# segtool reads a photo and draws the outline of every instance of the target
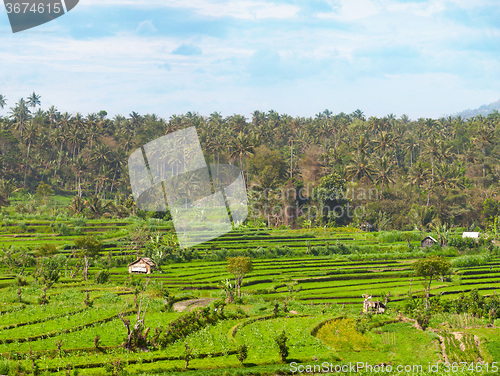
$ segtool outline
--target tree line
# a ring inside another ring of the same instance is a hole
[[[382,230],[422,228],[432,223],[471,228],[493,226],[500,212],[497,198],[500,174],[500,149],[498,139],[500,115],[497,111],[485,117],[480,115],[466,120],[458,116],[436,119],[424,118],[412,120],[407,116],[366,117],[362,111],[335,114],[327,110],[310,117],[294,117],[272,111],[255,111],[250,119],[237,114],[224,117],[218,112],[205,116],[192,112],[164,119],[154,114],[141,115],[135,112],[108,118],[106,111],[84,115],[61,112],[53,106],[45,110],[41,108],[41,96],[34,93],[12,105],[0,120],[0,205],[7,205],[9,197],[16,189],[34,193],[40,184],[46,184],[57,193],[70,194],[83,198],[126,200],[131,195],[127,166],[128,156],[138,147],[163,135],[195,125],[208,162],[227,162],[239,166],[244,172],[250,200],[259,211],[251,218],[273,226],[343,225],[354,222],[358,225],[367,222]],[[352,191],[352,196],[342,193],[338,204],[363,208],[363,218],[333,218],[323,213],[307,217],[299,210],[270,210],[277,207],[287,207],[290,201],[297,207],[308,205],[318,206],[321,202],[311,198],[313,190],[323,184],[325,188]],[[263,193],[291,189],[305,191],[305,197],[285,197]],[[93,209],[97,216],[102,214],[101,202],[96,202]],[[0,94],[0,108],[7,107],[7,98]],[[378,192],[375,198],[360,193],[374,190]],[[83,201],[77,204],[83,212]]]

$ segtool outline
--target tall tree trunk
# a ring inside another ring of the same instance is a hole
[[[88,256],[84,256],[84,268],[83,272],[84,280],[87,281],[88,279],[88,275],[89,261]]]
[[[24,178],[24,182],[23,184],[25,188],[26,186],[27,169],[28,168],[29,156],[30,152],[31,142],[29,142],[27,154],[25,170]]]

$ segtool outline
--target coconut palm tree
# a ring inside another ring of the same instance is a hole
[[[412,185],[416,185],[419,197],[419,205],[421,201],[421,187],[425,184],[428,179],[429,173],[427,166],[423,163],[421,159],[418,159],[409,170],[408,177],[409,181],[407,182]]]
[[[390,132],[382,131],[379,136],[379,138],[372,142],[376,145],[375,150],[380,150],[381,154],[383,155],[385,154],[387,149],[392,147],[396,141],[398,137],[393,136]]]
[[[20,131],[21,137],[23,136],[23,132],[26,125],[30,117],[30,113],[27,105],[25,101],[21,98],[14,108],[11,108],[11,118],[14,120],[15,128]]]
[[[370,181],[373,181],[372,177],[375,172],[373,165],[368,159],[366,155],[359,152],[354,156],[351,162],[346,169],[347,177],[349,179],[353,179],[355,178],[360,179],[366,176]]]
[[[27,171],[29,163],[29,157],[32,144],[38,139],[38,134],[39,134],[37,126],[32,123],[26,128],[26,131],[24,135],[24,141],[27,145],[27,154],[26,158],[25,169],[23,185],[25,188],[26,184]]]
[[[478,129],[477,134],[474,138],[473,136],[473,141],[478,147],[481,151],[483,155],[486,155],[488,147],[493,144],[494,136],[494,129],[488,127],[483,125]]]
[[[4,108],[6,105],[6,97],[4,95],[0,94],[0,108],[4,109]]]
[[[384,155],[377,161],[374,174],[374,182],[377,184],[381,184],[381,188],[382,194],[384,193],[386,184],[394,184],[394,180],[392,178],[394,171],[394,166],[393,162],[389,159],[387,155]]]
[[[27,100],[28,106],[32,108],[32,113],[34,113],[35,108],[41,104],[40,99],[42,97],[34,92],[27,98]]]

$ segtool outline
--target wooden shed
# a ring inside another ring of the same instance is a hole
[[[431,236],[426,236],[421,242],[421,247],[424,248],[433,246],[435,244],[439,244],[438,241]]]
[[[155,264],[150,258],[146,257],[140,257],[135,261],[133,262],[128,265],[129,269],[129,273],[151,274],[152,271],[156,269],[156,265]]]

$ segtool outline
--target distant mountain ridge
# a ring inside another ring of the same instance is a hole
[[[480,107],[476,109],[469,109],[456,114],[453,116],[460,116],[463,118],[469,118],[480,115],[485,116],[486,116],[495,111],[495,110],[500,111],[500,100],[497,101]]]

